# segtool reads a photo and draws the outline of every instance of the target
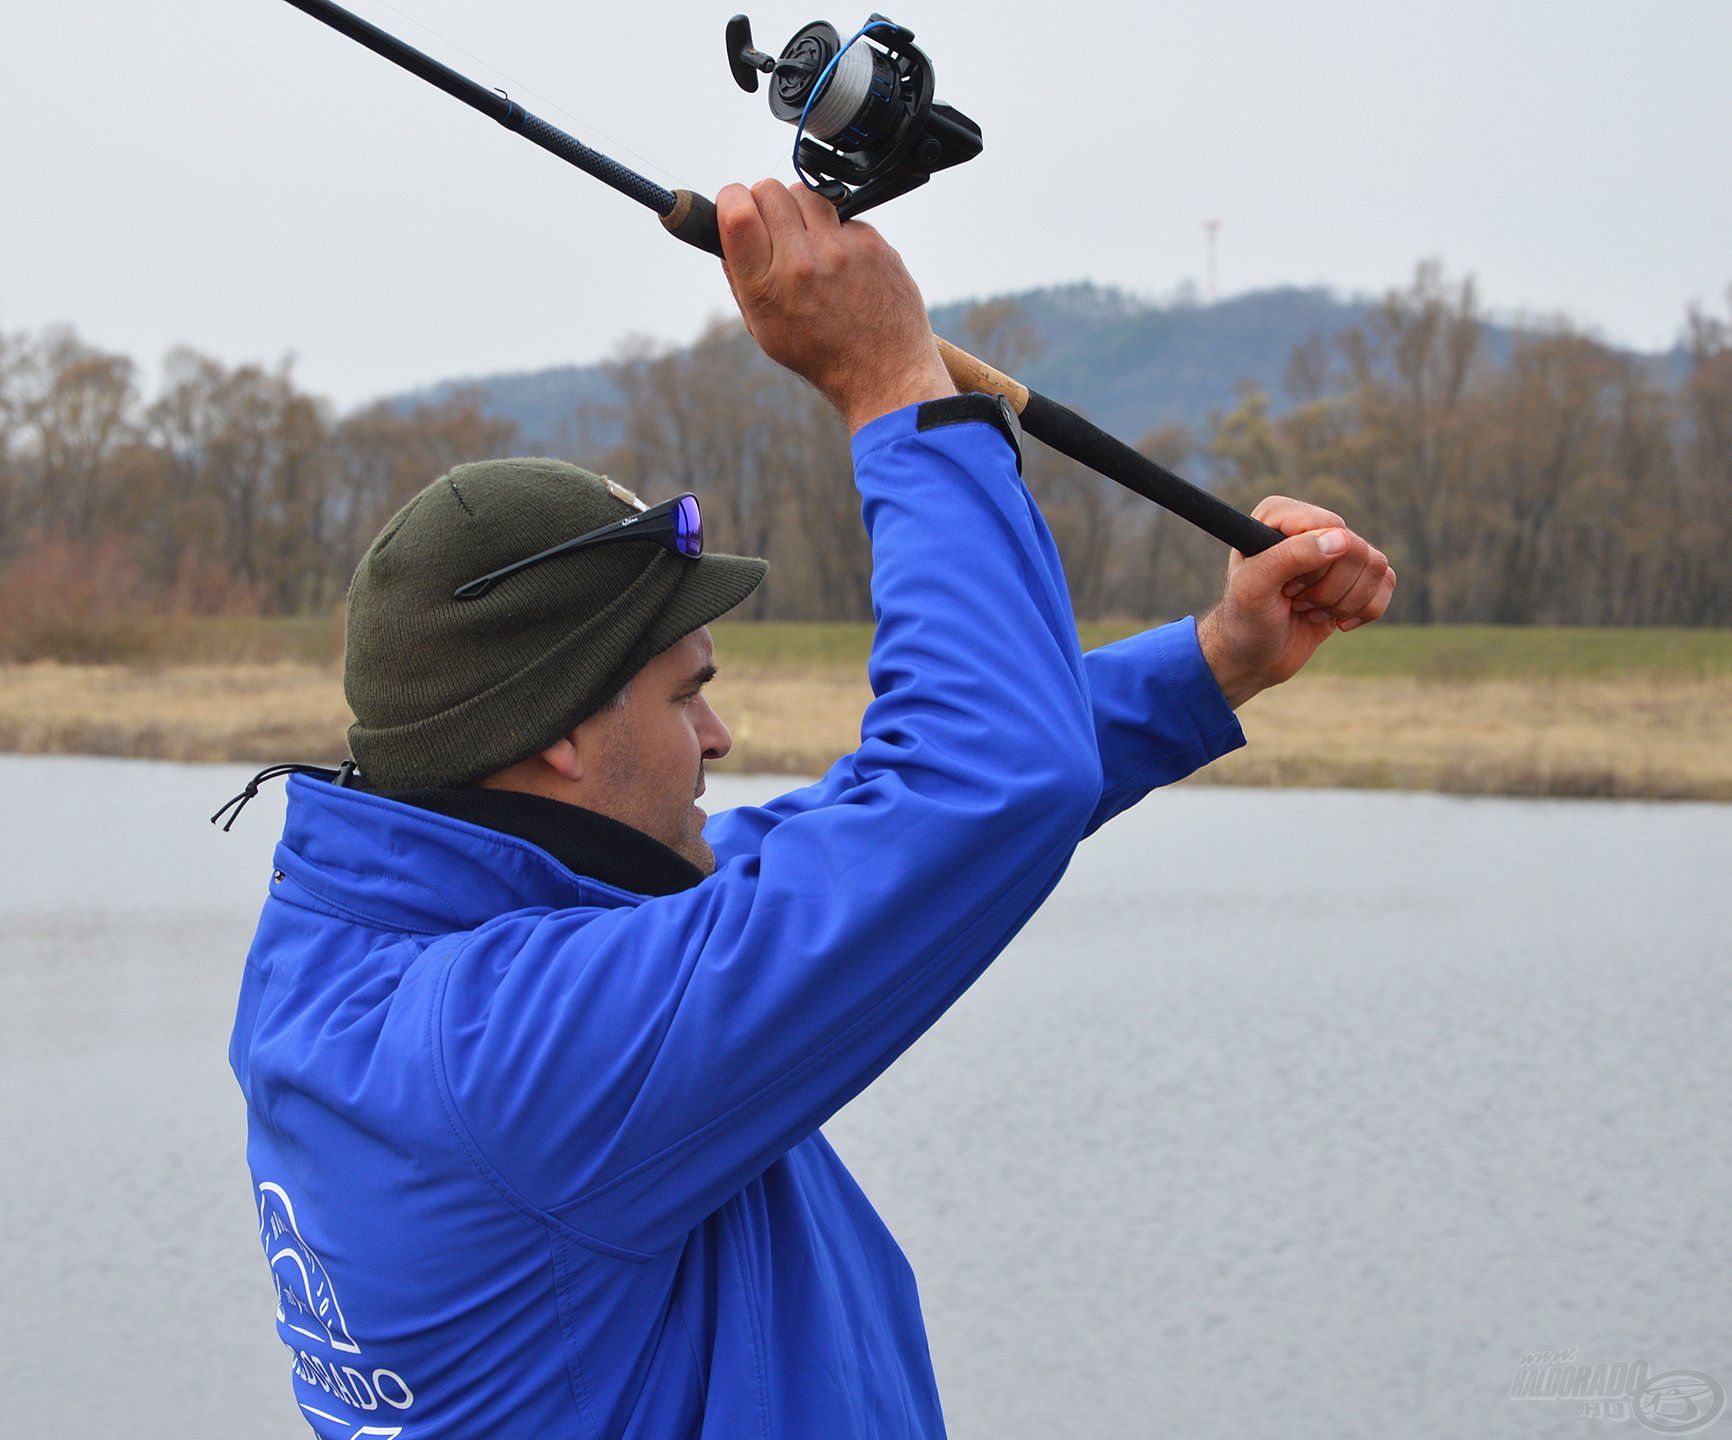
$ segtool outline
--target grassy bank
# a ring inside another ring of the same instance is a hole
[[[1218,783],[1430,789],[1463,793],[1732,799],[1732,631],[1376,627],[1329,641],[1305,676],[1252,702],[1241,715],[1251,744],[1201,777]],[[147,661],[125,665],[0,664],[0,749],[208,760],[337,759],[349,716],[340,689],[337,625],[319,620],[195,622],[166,630]],[[716,704],[736,734],[732,769],[812,773],[852,746],[869,693],[863,676],[871,629],[867,626],[722,624],[714,627],[723,674],[713,686]],[[1131,627],[1090,626],[1084,644],[1105,643]]]

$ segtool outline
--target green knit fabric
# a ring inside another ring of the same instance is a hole
[[[632,513],[634,507],[598,475],[555,459],[517,458],[460,465],[416,495],[385,526],[359,564],[348,595],[343,688],[357,721],[348,731],[351,755],[369,782],[386,789],[462,784],[498,771],[546,747],[592,714],[652,657],[744,600],[764,577],[767,562],[754,558],[708,554],[694,561],[648,541],[607,544],[540,563],[502,581],[478,600],[454,600],[453,590],[476,577]]]

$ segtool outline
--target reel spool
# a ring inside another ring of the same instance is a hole
[[[753,48],[749,18],[736,14],[725,27],[728,58],[733,78],[748,94],[757,92],[760,73],[770,74],[769,103],[774,116],[798,128],[794,163],[807,183],[832,202],[844,220],[926,183],[932,173],[973,159],[982,149],[981,129],[964,114],[935,100],[934,70],[928,57],[912,43],[913,33],[876,13],[846,45],[836,28],[824,20],[810,23],[794,34],[777,59]]]

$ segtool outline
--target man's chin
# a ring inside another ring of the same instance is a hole
[[[710,843],[700,835],[693,835],[687,847],[680,852],[705,875],[715,875],[715,851],[710,850]]]
[[[716,868],[716,860],[713,850],[701,834],[693,833],[677,849],[677,853],[693,865],[706,877],[712,875]]]

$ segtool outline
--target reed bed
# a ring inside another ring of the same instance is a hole
[[[1331,640],[1313,671],[1252,701],[1241,714],[1250,745],[1202,772],[1201,781],[1242,785],[1411,789],[1478,794],[1732,800],[1732,638],[1725,632],[1441,632],[1412,630]],[[293,645],[231,629],[213,659],[153,657],[148,663],[69,664],[56,661],[0,664],[0,749],[16,752],[97,754],[199,761],[338,760],[349,715],[334,658],[247,658],[319,655],[329,630],[293,632]],[[815,774],[856,743],[860,716],[870,697],[862,663],[870,638],[867,626],[717,626],[719,677],[711,696],[736,738],[728,770]],[[1096,642],[1116,632],[1104,626],[1084,636]]]

